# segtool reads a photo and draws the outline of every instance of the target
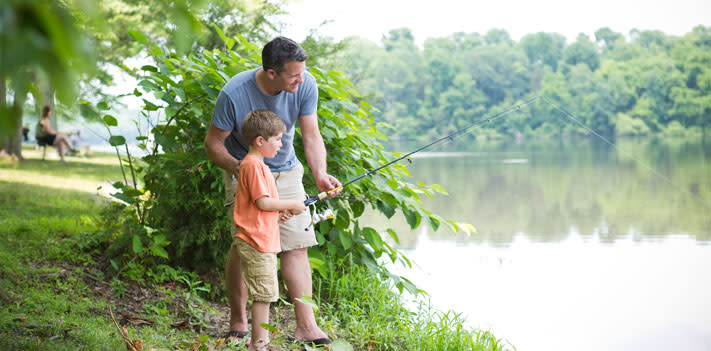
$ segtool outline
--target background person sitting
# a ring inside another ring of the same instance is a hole
[[[38,123],[36,130],[36,138],[37,142],[40,146],[45,145],[53,146],[57,148],[61,162],[66,162],[64,156],[66,151],[76,152],[71,146],[67,134],[56,131],[51,128],[50,121],[49,119],[51,110],[50,106],[45,105],[42,112],[42,115]]]

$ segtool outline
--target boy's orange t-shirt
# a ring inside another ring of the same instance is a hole
[[[275,181],[271,172],[264,162],[249,154],[241,162],[239,168],[239,178],[236,192],[233,218],[237,228],[236,235],[261,252],[280,252],[279,227],[278,223],[279,217],[279,211],[265,211],[258,208],[256,204],[257,199],[265,196],[278,199]]]

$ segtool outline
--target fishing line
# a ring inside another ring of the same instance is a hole
[[[430,147],[443,141],[453,141],[454,137],[461,135],[475,127],[489,123],[492,121],[505,116],[515,111],[519,110],[523,107],[531,104],[541,98],[541,96],[536,96],[497,114],[473,123],[465,127],[455,131],[432,142],[407,153],[385,164],[360,175],[357,177],[348,181],[342,185],[327,191],[322,192],[305,200],[304,204],[308,206],[326,197],[330,194],[343,188],[395,163],[407,158],[414,154]]]
[[[620,148],[613,142],[601,135],[591,128],[587,126],[577,119],[573,114],[549,100],[549,99],[542,95],[540,97],[543,102],[563,113],[566,117],[575,122],[575,123],[591,133],[604,142],[612,147],[617,151],[633,160],[654,175],[678,190],[690,196],[708,207],[711,207],[711,202],[693,193],[674,182],[668,177],[664,175],[652,167],[633,155]]]
[[[465,127],[455,131],[432,142],[407,153],[387,163],[362,174],[338,187],[320,193],[305,200],[304,204],[307,206],[312,205],[318,201],[324,199],[330,194],[379,171],[416,153],[431,147],[443,141],[453,141],[455,137],[463,136],[472,132],[474,127],[481,126],[508,115],[513,112],[533,103],[539,99],[553,108],[563,113],[563,115],[571,120],[607,144],[611,146],[617,151],[633,160],[652,174],[683,193],[693,198],[708,207],[711,207],[711,202],[691,192],[675,182],[638,158],[622,149],[599,133],[584,124],[571,113],[550,100],[543,95],[538,95],[518,104],[513,106],[504,111],[479,121],[473,123]]]

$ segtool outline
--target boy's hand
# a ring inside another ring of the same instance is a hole
[[[286,210],[280,212],[279,220],[283,223],[286,223],[292,216],[293,218],[293,213],[290,212],[292,211]]]

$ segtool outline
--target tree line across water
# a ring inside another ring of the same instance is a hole
[[[395,29],[386,34],[379,44],[357,37],[349,38],[341,49],[327,63],[344,71],[377,110],[374,114],[386,135],[402,138],[433,137],[448,133],[505,110],[525,99],[541,95],[548,98],[595,132],[607,136],[708,134],[711,129],[711,27],[698,26],[684,36],[672,36],[656,30],[632,31],[626,36],[607,28],[596,30],[593,39],[582,33],[571,44],[560,34],[540,32],[526,35],[516,42],[504,29],[493,29],[483,35],[478,33],[456,33],[446,37],[425,39],[423,47],[418,46],[409,28]],[[488,125],[478,132],[488,137],[531,136],[587,135],[591,132],[570,121],[562,112],[548,104],[536,103],[499,122]]]

